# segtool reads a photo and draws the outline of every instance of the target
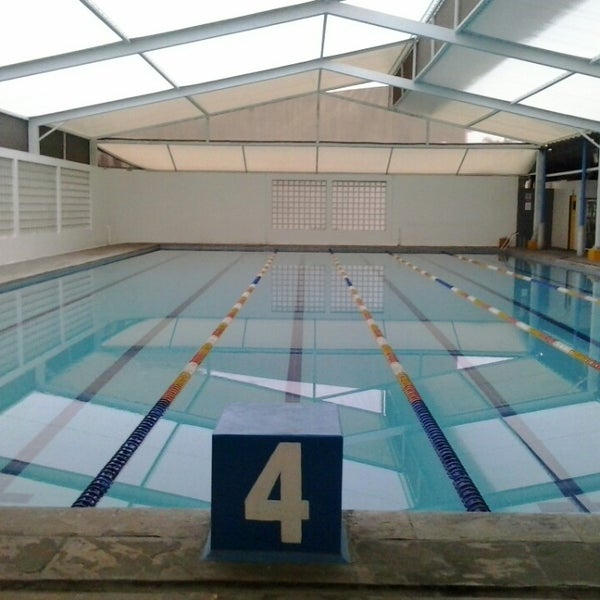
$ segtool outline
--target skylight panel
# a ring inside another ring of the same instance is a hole
[[[432,5],[437,2],[430,0],[413,0],[409,1],[389,0],[346,0],[344,4],[355,6],[371,10],[418,21],[422,20],[429,10]]]
[[[0,110],[26,117],[52,113],[78,107],[96,104],[168,89],[170,85],[139,56],[128,56],[120,58],[7,81],[0,83]]]
[[[185,0],[170,0],[166,2],[148,2],[148,0],[93,0],[93,4],[99,8],[106,17],[126,35],[131,38],[180,29],[247,15],[296,4],[287,0],[231,0],[224,2],[216,2]]]
[[[180,86],[211,81],[288,65],[318,58],[320,54],[323,18],[319,16],[224,36],[150,52],[146,55],[173,80]]]
[[[497,0],[488,4],[478,17],[468,27],[469,31],[517,42],[557,52],[588,58],[592,58],[600,54],[600,45],[596,25],[600,20],[600,6],[597,0],[580,0],[568,2],[557,0]]]
[[[120,38],[98,19],[79,0],[19,0],[4,3],[0,23],[0,65],[7,65],[77,50],[118,41]]]
[[[531,106],[555,112],[572,115],[595,120],[600,120],[600,105],[598,101],[600,94],[600,79],[580,74],[573,75],[526,99],[521,103]]]
[[[502,58],[494,54],[456,47],[452,47],[444,54],[444,60],[437,63],[424,76],[425,82],[476,94],[514,102],[565,74],[562,70],[511,58]]]
[[[516,59],[509,58],[499,61],[497,65],[488,71],[471,84],[465,87],[464,91],[510,101],[517,100],[531,91],[541,87],[556,79],[565,73],[561,70]]]
[[[327,20],[324,55],[329,56],[395,43],[409,39],[410,35],[405,33],[344,18],[329,16]]]

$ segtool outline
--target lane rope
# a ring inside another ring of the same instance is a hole
[[[472,512],[489,512],[490,509],[472,480],[415,386],[384,336],[340,262],[330,249],[330,254],[339,274],[345,282],[358,309],[362,314],[396,379],[404,393],[460,498],[467,511]]]
[[[588,302],[600,304],[600,298],[569,288],[544,281],[534,277],[521,274],[506,268],[481,261],[459,254],[450,254],[461,260],[482,268],[486,268],[499,273],[524,281],[547,287],[555,290],[560,293],[574,297]]]
[[[476,306],[486,311],[505,322],[509,323],[535,338],[545,343],[555,349],[596,370],[600,371],[600,362],[567,344],[557,339],[543,331],[535,328],[524,322],[514,318],[503,311],[468,293],[421,268],[415,265],[409,261],[397,255],[391,254],[397,261],[430,280],[438,283],[456,295],[470,302]]]
[[[95,506],[108,490],[120,472],[157,422],[163,415],[176,398],[211,351],[220,338],[247,301],[263,277],[270,269],[275,259],[275,252],[268,259],[263,267],[227,314],[170,385],[126,440],[72,505],[72,507],[88,507]]]

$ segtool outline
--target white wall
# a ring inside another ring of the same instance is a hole
[[[388,183],[388,203],[387,230],[380,232],[371,232],[273,230],[270,225],[271,180],[275,178],[302,179],[345,179],[382,180],[376,176],[314,176],[254,174],[164,173],[105,169],[96,171],[93,178],[94,200],[107,208],[113,243],[132,242],[154,242],[282,244],[449,245],[496,246],[499,238],[510,234],[515,229],[518,179],[513,177],[465,176],[391,176],[385,178]]]

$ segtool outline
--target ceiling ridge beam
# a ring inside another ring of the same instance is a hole
[[[316,59],[301,63],[194,85],[137,96],[109,102],[33,117],[30,120],[31,126],[46,125],[149,104],[270,80],[306,72],[311,70],[322,69],[370,81],[375,81],[391,86],[484,107],[530,118],[556,123],[583,131],[600,131],[600,122],[571,115],[563,114],[494,98],[430,84],[326,59]]]
[[[0,67],[0,81],[4,81],[87,64],[170,47],[279,24],[325,14],[341,0],[315,0],[303,4],[290,6],[182,29],[130,39],[53,56],[44,57]]]
[[[572,55],[565,54],[483,35],[458,31],[430,23],[421,22],[341,3],[331,7],[328,14],[394,30],[467,48],[556,68],[575,73],[580,73],[600,78],[600,63],[592,63],[587,59]]]
[[[491,97],[471,93],[426,83],[328,60],[322,60],[322,68],[333,72],[379,82],[390,86],[431,95],[495,110],[559,124],[583,131],[600,131],[600,122],[593,120],[538,108],[521,104],[517,104]]]

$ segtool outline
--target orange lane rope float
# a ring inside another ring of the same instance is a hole
[[[458,494],[468,512],[489,512],[490,509],[464,467],[407,373],[384,336],[350,279],[348,275],[334,253],[330,251],[334,263],[340,275],[348,287],[356,306],[363,316],[395,377],[406,397]]]
[[[479,267],[484,268],[524,281],[547,287],[555,290],[560,293],[592,303],[600,304],[600,298],[592,295],[583,293],[573,289],[558,285],[553,284],[533,277],[517,273],[509,269],[474,259],[463,255],[453,254],[457,259],[470,263]]]
[[[535,328],[526,323],[518,320],[497,308],[447,282],[440,278],[413,264],[407,260],[397,255],[393,255],[396,260],[421,275],[443,286],[456,295],[468,301],[504,321],[513,325],[519,329],[547,344],[555,349],[596,370],[600,371],[600,362],[567,344],[555,338],[541,330]]]
[[[267,273],[275,259],[275,253],[268,258],[264,266],[238,300],[204,343],[194,355],[152,408],[146,415],[118,450],[72,505],[74,507],[86,507],[95,506],[110,487],[122,469],[146,437],[152,428],[163,415],[191,378],[247,301],[262,278]]]

